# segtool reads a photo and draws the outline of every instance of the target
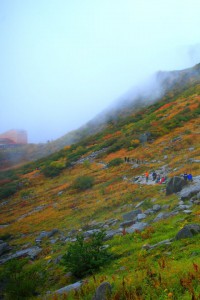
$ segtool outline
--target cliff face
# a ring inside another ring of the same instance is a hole
[[[3,139],[7,139],[11,141],[16,144],[27,144],[27,132],[24,130],[12,130],[8,131],[2,134],[0,134],[0,138]]]

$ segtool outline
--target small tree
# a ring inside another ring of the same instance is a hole
[[[83,235],[78,235],[76,242],[70,244],[66,254],[63,256],[62,265],[64,265],[67,271],[71,271],[76,277],[81,278],[88,274],[92,274],[111,259],[111,254],[109,254],[107,249],[103,247],[103,240],[106,234],[102,231],[93,234],[90,239],[85,241]]]

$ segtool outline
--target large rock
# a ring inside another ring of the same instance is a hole
[[[136,210],[134,210],[127,213],[123,215],[123,218],[125,221],[132,220],[139,214],[142,213],[142,210],[138,209]]]
[[[100,284],[100,286],[96,289],[95,294],[92,299],[93,300],[105,300],[109,299],[109,298],[111,294],[111,286],[109,282],[104,282]]]
[[[177,240],[185,238],[190,238],[194,236],[195,235],[200,233],[200,225],[196,224],[192,224],[188,225],[185,225],[177,234],[175,238],[177,239],[175,240]]]
[[[167,184],[166,189],[166,195],[169,195],[175,193],[180,192],[187,183],[183,178],[177,176],[173,176],[175,177],[170,178]]]

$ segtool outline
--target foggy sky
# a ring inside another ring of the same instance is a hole
[[[29,142],[44,142],[58,138],[68,132],[81,126],[94,117],[116,99],[158,70],[172,70],[190,67],[200,62],[200,20],[199,16],[200,6],[200,0],[70,0],[0,0],[0,133],[12,129],[23,129],[28,131]]]

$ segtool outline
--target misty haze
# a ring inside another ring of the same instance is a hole
[[[59,138],[68,132],[79,128],[109,107],[123,99],[125,102],[135,97],[135,91],[157,71],[164,71],[184,69],[192,66],[199,62],[200,54],[200,47],[199,34],[200,22],[198,12],[199,3],[195,1],[169,1],[165,2],[155,1],[142,2],[138,1],[107,1],[95,2],[90,0],[67,2],[62,0],[56,1],[4,1],[0,2],[0,35],[2,43],[0,54],[1,69],[0,76],[1,103],[0,118],[0,134],[12,130],[25,130],[28,135],[28,143],[45,143]],[[151,92],[150,98],[156,98],[161,92],[156,88],[157,84],[148,87]]]

